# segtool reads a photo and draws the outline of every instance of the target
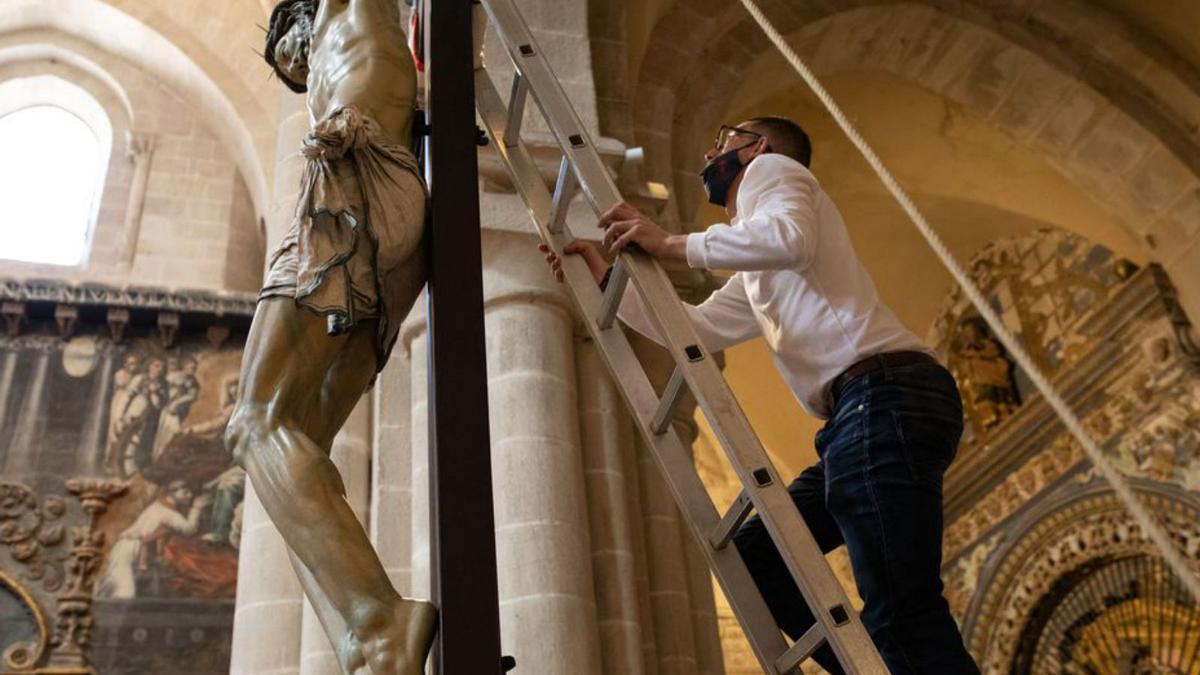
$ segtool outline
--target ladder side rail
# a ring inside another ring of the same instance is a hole
[[[694,396],[714,430],[736,473],[747,489],[768,530],[818,622],[830,636],[833,649],[843,663],[861,664],[862,672],[887,672],[860,620],[816,544],[723,377],[707,353],[692,359],[684,351],[703,346],[665,271],[648,256],[622,253],[635,287],[645,300],[648,315],[679,365]],[[560,84],[550,68],[534,38],[510,0],[485,0],[484,4],[517,72],[527,83],[547,123],[576,172],[580,187],[598,213],[621,201],[621,197]],[[790,511],[795,517],[784,516]]]
[[[774,664],[787,649],[787,645],[738,552],[732,547],[719,550],[705,544],[707,537],[720,524],[720,518],[696,472],[694,461],[672,428],[659,435],[649,430],[660,400],[623,332],[619,330],[603,330],[590,318],[598,313],[603,296],[583,260],[568,259],[564,263],[567,290],[588,328],[611,375],[622,383],[618,388],[627,406],[636,416],[643,438],[654,451],[655,459],[677,503],[687,516],[687,523],[726,595],[765,671],[775,673]],[[552,199],[533,160],[522,142],[507,145],[503,136],[506,116],[501,100],[486,71],[476,73],[477,104],[493,146],[514,176],[514,184],[524,199],[540,237],[558,251],[570,239],[569,234],[552,232],[549,227]]]
[[[520,12],[510,0],[485,0],[483,4],[500,41],[506,50],[517,74],[524,80],[556,140],[576,172],[580,186],[594,210],[600,213],[621,202],[622,198],[595,148],[594,142],[541,51],[540,47]]]
[[[860,619],[795,506],[788,491],[712,358],[691,362],[677,351],[677,361],[695,398],[743,485],[818,623],[824,627],[832,648],[849,672],[883,674],[887,671]],[[694,327],[680,304],[674,308],[667,303],[644,302],[644,308],[661,335],[685,336],[694,333]],[[643,296],[662,295],[661,282],[650,273],[666,274],[653,260],[643,256],[631,256],[634,267],[630,278]]]

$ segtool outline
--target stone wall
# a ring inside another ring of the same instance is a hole
[[[83,265],[66,268],[7,261],[0,263],[0,275],[198,289],[247,291],[256,289],[262,264],[262,245],[248,189],[233,156],[200,112],[176,92],[138,66],[81,40],[55,31],[43,30],[0,34],[0,82],[41,74],[81,88],[99,104],[113,125],[107,170]],[[24,92],[31,104],[44,99],[35,92]],[[9,99],[4,108],[10,110],[21,102]]]

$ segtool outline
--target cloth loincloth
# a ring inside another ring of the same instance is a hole
[[[282,296],[294,298],[297,306],[326,317],[330,336],[346,333],[362,320],[378,319],[377,370],[382,370],[417,292],[410,287],[425,278],[423,246],[427,192],[417,161],[408,149],[387,139],[377,124],[352,107],[344,107],[316,124],[301,146],[306,161],[301,191],[291,228],[273,254],[259,299]]]

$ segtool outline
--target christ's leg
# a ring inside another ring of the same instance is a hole
[[[396,608],[402,600],[391,585],[367,537],[345,498],[342,481],[324,449],[303,431],[312,424],[313,402],[343,350],[366,343],[373,353],[373,344],[355,334],[374,336],[374,322],[360,323],[349,336],[329,337],[324,319],[299,308],[288,298],[261,301],[248,339],[244,359],[240,400],[229,423],[227,442],[236,459],[246,470],[266,511],[290,548],[304,564],[324,599],[357,637],[371,639],[395,620]],[[356,403],[375,368],[372,362],[348,404]],[[409,671],[375,669],[376,675]]]
[[[320,621],[331,641],[343,670],[358,675],[365,675],[368,657],[374,672],[420,673],[436,629],[437,611],[430,602],[399,598],[392,610],[392,621],[383,625],[376,631],[359,630],[356,636],[322,592],[313,575],[293,553],[292,563]],[[311,412],[304,416],[308,422],[305,432],[329,453],[334,437],[361,398],[361,392],[366,388],[375,366],[374,346],[372,341],[361,348],[348,347],[341,350],[332,365]],[[424,283],[415,279],[412,285],[400,285],[414,297]]]

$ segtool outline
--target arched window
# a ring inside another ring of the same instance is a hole
[[[5,159],[0,164],[0,258],[29,262],[62,265],[79,265],[83,260],[95,212],[108,154],[93,129],[73,113],[54,105],[33,105],[0,117],[0,144]]]

